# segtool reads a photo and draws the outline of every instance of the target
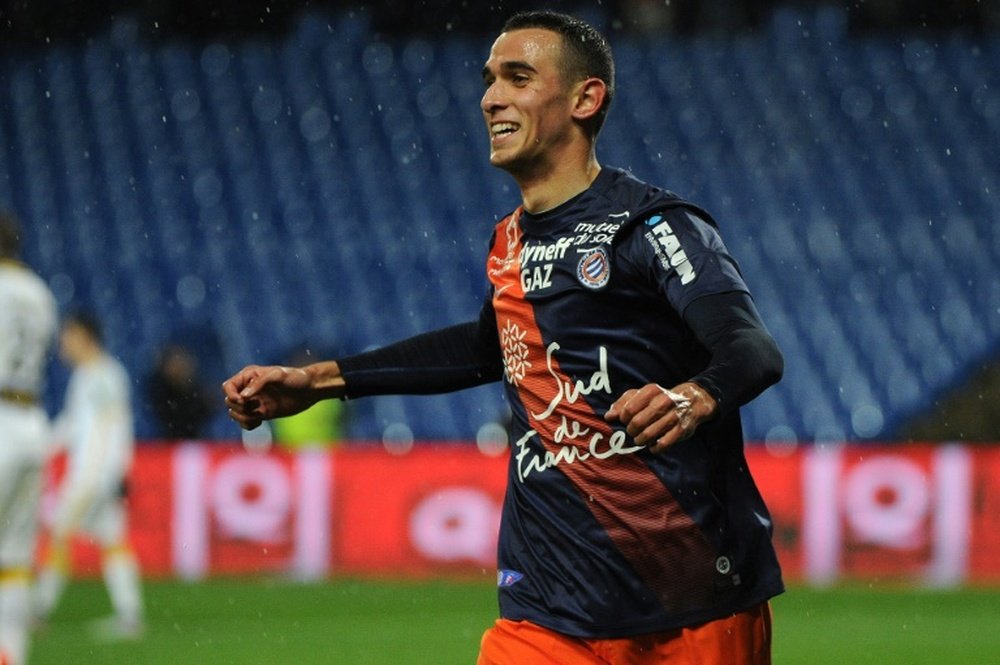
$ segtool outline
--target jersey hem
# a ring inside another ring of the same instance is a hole
[[[610,626],[602,626],[599,630],[592,626],[571,621],[559,621],[550,616],[534,617],[501,613],[501,618],[514,621],[527,621],[567,636],[586,639],[618,639],[691,627],[727,617],[765,602],[785,591],[783,583],[779,583],[749,597],[744,601],[724,610],[717,608],[685,614],[673,621],[652,621],[634,622]]]

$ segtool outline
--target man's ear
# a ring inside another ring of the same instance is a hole
[[[575,89],[572,117],[579,121],[585,121],[595,116],[603,106],[607,92],[607,87],[603,80],[592,77],[578,83]]]

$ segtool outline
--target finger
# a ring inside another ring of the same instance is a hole
[[[678,424],[676,414],[672,412],[660,416],[636,433],[633,437],[634,441],[639,445],[643,445],[651,447],[657,446],[661,439],[667,437]]]
[[[635,391],[631,398],[623,404],[620,419],[623,423],[629,423],[646,410],[651,409],[659,411],[658,417],[670,409],[669,401],[664,398],[663,392],[656,384],[649,384]],[[643,426],[648,423],[653,414],[647,414],[647,420],[643,421]]]
[[[676,422],[666,433],[658,437],[656,442],[649,448],[655,453],[664,451],[670,446],[691,436],[697,426],[690,412],[690,401],[675,393],[669,393],[676,406],[673,412]]]
[[[254,399],[239,401],[231,400],[227,398],[225,401],[226,406],[231,414],[236,414],[248,418],[264,419],[265,415],[263,411],[263,406],[259,400]]]
[[[653,444],[648,446],[650,451],[655,454],[664,452],[671,446],[687,437],[689,433],[682,427],[678,424],[668,432],[657,439]]]
[[[281,384],[286,375],[285,367],[277,366],[263,367],[253,366],[247,369],[251,370],[246,384],[240,391],[240,396],[245,399],[256,396],[268,386],[273,383]]]
[[[627,425],[629,434],[633,436],[638,434],[653,422],[673,409],[673,404],[657,386],[652,385],[644,387],[635,393],[629,401],[623,405],[619,419],[622,423]]]
[[[238,403],[242,401],[239,392],[243,385],[241,375],[237,374],[222,383],[222,390],[227,404],[233,402]]]
[[[627,402],[639,391],[635,389],[629,389],[624,392],[611,406],[605,414],[605,420],[610,422],[620,419],[622,409]]]
[[[246,430],[250,430],[254,429],[260,425],[262,421],[260,417],[253,415],[244,413],[234,409],[229,409],[228,413],[229,417],[233,420],[242,428]]]
[[[247,399],[256,395],[267,383],[266,376],[266,372],[263,368],[256,366],[250,366],[244,370],[241,374],[244,380],[241,386],[239,386],[239,396],[243,399]]]
[[[255,365],[248,365],[221,384],[223,391],[226,396],[238,400],[242,398],[241,394],[259,371],[259,367]]]
[[[672,410],[659,400],[651,400],[645,408],[635,414],[629,421],[626,427],[626,431],[637,443],[644,445],[655,442],[656,438],[664,433],[666,429],[675,423],[676,417]]]

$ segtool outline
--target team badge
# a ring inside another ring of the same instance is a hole
[[[610,259],[606,250],[601,246],[585,253],[580,260],[577,267],[577,277],[581,284],[592,289],[598,289],[606,285],[610,277]]]

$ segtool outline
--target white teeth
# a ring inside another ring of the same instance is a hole
[[[492,135],[496,136],[509,133],[517,130],[518,126],[514,123],[506,122],[501,122],[491,125],[491,131]]]

